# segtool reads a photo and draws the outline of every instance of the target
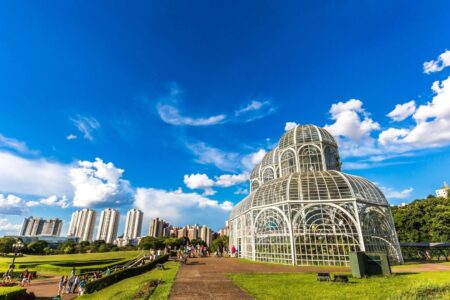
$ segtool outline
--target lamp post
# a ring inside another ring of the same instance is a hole
[[[24,246],[25,245],[21,242],[23,241],[17,240],[12,246],[14,250],[14,254],[11,265],[14,269],[14,265],[17,254]]]

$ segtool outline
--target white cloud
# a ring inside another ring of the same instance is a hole
[[[226,188],[232,186],[241,184],[249,180],[249,173],[243,173],[241,174],[226,174],[216,177],[215,176],[215,180],[210,179],[207,174],[198,174],[184,175],[184,182],[187,187],[191,189],[203,189],[204,191],[203,195],[208,196],[213,195],[217,192],[212,189],[213,186]]]
[[[413,100],[403,104],[397,104],[394,109],[394,110],[387,114],[393,121],[398,122],[405,120],[409,116],[413,115],[416,110],[416,104],[414,100]]]
[[[223,220],[227,218],[233,207],[232,203],[228,201],[220,202],[216,201],[195,193],[185,193],[180,189],[173,191],[168,191],[160,189],[148,188],[137,188],[134,199],[134,206],[143,211],[146,218],[150,218],[159,217],[175,225],[196,224],[207,224],[214,228],[218,228],[223,225]]]
[[[22,215],[25,210],[25,203],[21,198],[14,195],[10,194],[6,196],[0,193],[0,214],[13,215]]]
[[[401,151],[444,146],[450,144],[450,77],[441,82],[435,81],[431,87],[435,94],[431,102],[419,106],[412,117],[417,123],[413,128],[399,128],[401,129],[388,128],[380,134],[380,143],[387,146],[402,146]]]
[[[51,196],[46,198],[40,199],[39,203],[43,205],[53,206],[57,206],[63,208],[68,208],[70,205],[70,203],[67,197],[65,196],[59,198],[55,195]]]
[[[0,218],[0,231],[1,235],[17,235],[19,232],[21,228],[22,224],[12,224],[8,219],[4,218]]]
[[[257,151],[246,155],[241,159],[241,163],[243,167],[243,169],[247,171],[251,171],[254,167],[256,165],[262,161],[266,153],[267,153],[266,150],[262,149],[258,149]]]
[[[16,151],[20,153],[27,153],[31,152],[25,142],[20,141],[16,139],[10,138],[7,137],[1,134],[0,135],[0,148],[4,148]]]
[[[188,144],[187,146],[196,157],[195,161],[201,164],[208,164],[213,165],[222,170],[227,171],[233,171],[239,168],[239,154],[232,152],[227,152],[220,149],[209,146],[202,142],[192,144]]]
[[[77,139],[77,136],[73,134],[70,134],[66,136],[67,141],[68,140],[72,140]]]
[[[435,60],[428,61],[423,64],[423,69],[424,73],[428,74],[441,71],[442,70],[446,67],[450,66],[450,50],[446,50]]]
[[[71,191],[70,185],[69,172],[70,166],[54,162],[49,161],[43,158],[37,159],[26,159],[11,153],[4,152],[0,152],[0,191],[25,195],[42,196],[46,197],[49,195],[69,195]]]
[[[248,104],[241,108],[235,111],[235,116],[237,117],[237,121],[250,122],[255,120],[260,119],[273,113],[276,111],[276,108],[272,106],[271,100],[264,100],[260,101],[254,100]]]
[[[85,207],[100,206],[110,204],[115,204],[120,205],[129,202],[130,198],[131,189],[128,181],[121,178],[123,174],[124,170],[115,167],[113,163],[105,163],[99,157],[94,162],[84,161],[79,161],[78,166],[71,169],[70,171],[71,183],[74,189],[73,205],[76,207]]]
[[[208,117],[204,118],[196,118],[181,116],[177,108],[171,105],[158,103],[157,110],[162,120],[167,123],[172,125],[203,126],[216,125],[221,123],[226,119],[226,115],[222,114]]]
[[[299,124],[295,122],[286,122],[285,127],[285,131],[287,131],[292,129],[298,126],[299,126]]]
[[[239,195],[245,195],[249,194],[249,190],[248,189],[244,189],[240,187],[234,192],[234,194]]]
[[[380,187],[380,188],[383,192],[385,195],[387,199],[404,199],[410,197],[412,192],[415,190],[412,188],[411,187],[400,191],[398,191],[394,189],[381,186]]]
[[[73,123],[76,127],[83,135],[84,138],[91,141],[93,140],[93,132],[100,127],[100,123],[95,118],[87,116],[77,115],[76,117],[71,119]]]

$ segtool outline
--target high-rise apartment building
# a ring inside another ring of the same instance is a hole
[[[113,243],[117,236],[119,221],[120,214],[118,210],[109,208],[102,210],[100,218],[98,230],[97,235],[97,240],[102,240],[108,243]]]
[[[143,218],[143,212],[137,209],[132,209],[128,211],[126,221],[125,227],[124,238],[134,239],[140,236],[141,235],[141,231]]]
[[[72,215],[70,224],[67,236],[70,237],[78,237],[80,241],[87,241],[91,242],[93,238],[93,233],[95,225],[96,216],[96,212],[91,209],[86,208],[81,210],[75,211]]]
[[[196,223],[194,226],[189,226],[188,229],[188,236],[189,240],[199,239],[199,227]]]
[[[159,237],[170,236],[171,225],[163,220],[158,219],[160,218],[156,218],[151,221],[149,229],[149,236],[155,237]]]
[[[450,193],[450,189],[449,185],[445,182],[444,181],[444,186],[440,189],[436,190],[436,196],[438,197],[447,198]]]
[[[23,225],[20,234],[22,236],[60,236],[61,231],[62,227],[62,221],[59,219],[53,219],[47,220],[40,218],[36,218],[30,217],[24,219]]]
[[[212,231],[208,226],[204,225],[200,228],[200,239],[204,241],[207,245],[207,246],[211,246],[210,245],[212,241]]]

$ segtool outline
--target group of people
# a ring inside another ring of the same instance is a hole
[[[33,273],[31,272],[27,269],[25,269],[20,275],[20,284],[22,287],[31,284],[31,281],[33,277]],[[2,282],[5,283],[11,283],[14,275],[14,271],[15,265],[10,265],[8,269],[3,275]]]
[[[86,285],[88,281],[88,277],[87,275],[81,276],[76,275],[75,268],[73,268],[70,277],[68,276],[62,276],[59,282],[58,295],[60,295],[64,293],[68,294],[73,293],[78,293],[79,296],[83,295],[85,291]]]

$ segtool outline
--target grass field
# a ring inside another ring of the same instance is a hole
[[[374,277],[367,279],[360,279],[350,278],[350,283],[317,282],[316,278],[316,274],[308,273],[256,274],[229,274],[228,276],[236,284],[248,293],[257,299],[368,299],[450,299],[450,272],[424,272],[415,274],[397,274],[390,277]]]
[[[142,287],[151,280],[157,280],[161,279],[165,282],[157,287],[150,299],[167,299],[173,284],[177,272],[180,264],[176,262],[168,262],[164,264],[166,270],[162,270],[154,269],[144,274],[123,280],[100,291],[77,298],[81,300],[98,300],[111,299],[120,300],[131,299],[133,295],[137,293]]]
[[[31,270],[35,270],[40,273],[55,274],[69,274],[73,266],[75,266],[78,272],[91,271],[89,270],[96,269],[106,268],[109,266],[129,260],[137,256],[141,252],[137,251],[120,251],[116,252],[96,253],[73,254],[67,255],[59,255],[37,256],[29,255],[17,258],[15,263],[17,272],[26,268]],[[0,258],[0,273],[6,271],[11,262],[11,258]]]

